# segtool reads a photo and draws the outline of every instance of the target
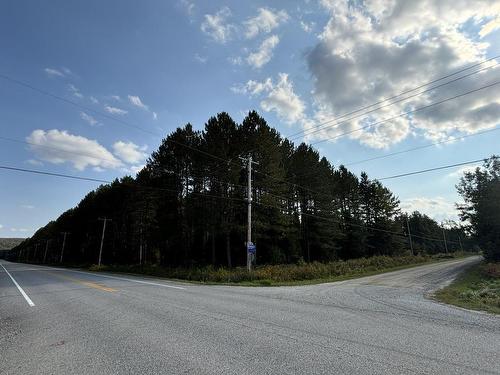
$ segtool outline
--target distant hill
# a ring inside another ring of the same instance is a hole
[[[25,240],[25,238],[0,238],[0,250],[9,250],[21,243],[21,242]]]

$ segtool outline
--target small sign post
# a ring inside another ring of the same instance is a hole
[[[247,264],[249,271],[251,268],[251,264],[254,262],[256,253],[256,247],[254,243],[252,242],[248,242],[247,245],[247,254],[248,264]]]

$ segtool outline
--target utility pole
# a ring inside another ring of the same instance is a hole
[[[459,233],[458,238],[461,251],[462,252],[463,252],[463,248],[460,234]]]
[[[50,241],[52,240],[49,239],[47,240],[46,241],[46,246],[44,255],[43,262],[45,265],[48,250]]]
[[[62,246],[60,258],[60,263],[62,263],[66,240],[67,235],[71,233],[69,232],[61,232],[61,234],[63,234],[64,238],[63,236],[63,241]]]
[[[103,221],[103,228],[101,241],[99,255],[98,264],[99,268],[101,264],[103,245],[104,239],[106,227],[107,221],[111,221],[111,219],[104,217],[105,218],[100,218],[97,220]]]
[[[445,230],[444,226],[442,227],[443,237],[445,248],[445,252],[448,253],[448,250],[446,238]]]
[[[143,223],[141,219],[140,228],[140,241],[139,258],[139,264],[142,265],[143,251]]]
[[[37,249],[38,249],[39,244],[38,241],[35,245],[35,249],[33,259],[34,262],[36,262]]]
[[[247,255],[247,270],[251,272],[252,265],[252,261],[253,253],[251,251],[255,252],[255,247],[252,243],[251,239],[252,229],[252,221],[251,217],[252,213],[252,164],[259,164],[256,162],[254,162],[251,154],[249,154],[247,158],[241,158],[246,164],[248,174],[247,183],[247,205],[248,203],[247,218],[248,221],[247,226],[247,241],[246,245]]]
[[[413,249],[412,239],[411,234],[409,222],[408,216],[406,214],[407,232],[408,230],[409,242],[412,256],[413,255],[415,255]]]

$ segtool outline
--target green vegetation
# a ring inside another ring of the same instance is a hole
[[[436,292],[435,297],[439,300],[451,304],[470,309],[480,310],[500,314],[500,263],[483,263],[472,267],[467,270],[455,280],[452,284],[445,288]]]
[[[477,244],[483,251],[486,260],[496,262],[500,262],[500,157],[493,157],[488,160],[486,160],[481,168],[477,167],[474,171],[465,173],[457,187],[458,191],[462,196],[464,200],[464,204],[458,206],[460,213],[461,220],[468,224],[467,230],[471,233]]]
[[[62,232],[71,232],[65,243],[64,264],[97,264],[103,225],[99,218],[108,217],[101,263],[127,266],[140,263],[153,268],[201,270],[220,270],[222,266],[231,268],[246,265],[245,245],[247,218],[246,188],[247,174],[239,158],[251,154],[256,162],[252,194],[253,198],[252,235],[257,248],[257,265],[312,263],[301,267],[291,266],[286,271],[300,276],[276,275],[271,278],[303,279],[335,276],[338,272],[318,264],[376,256],[401,257],[410,254],[407,233],[407,216],[402,214],[397,197],[379,181],[371,179],[363,172],[359,177],[341,165],[335,167],[316,150],[304,143],[297,145],[284,138],[253,110],[239,125],[225,112],[207,120],[203,131],[195,131],[190,123],[168,135],[135,178],[128,176],[90,192],[79,204],[45,226],[11,252],[11,259],[31,262],[58,263],[63,241]],[[417,212],[408,218],[412,229],[414,251],[421,256],[444,252],[443,229],[437,222]],[[449,252],[460,250],[460,239],[464,248],[470,249],[474,245],[460,226],[446,226],[445,231]],[[256,278],[265,280],[279,272],[270,266],[261,268],[255,274]],[[227,280],[227,271],[213,271],[220,274],[217,280]],[[203,275],[192,278],[204,280]]]
[[[357,277],[365,276],[442,260],[470,255],[465,253],[457,253],[453,255],[447,254],[439,254],[432,256],[405,256],[399,257],[379,256],[324,263],[317,262],[282,265],[266,265],[257,267],[249,273],[244,267],[226,268],[222,267],[216,268],[210,266],[193,268],[170,268],[158,266],[104,266],[98,267],[94,265],[89,268],[93,271],[101,271],[120,272],[136,274],[143,274],[151,276],[207,283],[238,284],[252,286],[269,286],[307,284],[334,281]]]

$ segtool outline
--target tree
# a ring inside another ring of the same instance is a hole
[[[492,156],[490,159],[486,160],[481,168],[477,167],[474,171],[469,172],[465,172],[459,183],[456,187],[463,199],[465,203],[456,205],[460,212],[460,218],[467,226],[484,252],[485,258],[492,261],[500,262],[500,160],[498,156]]]

